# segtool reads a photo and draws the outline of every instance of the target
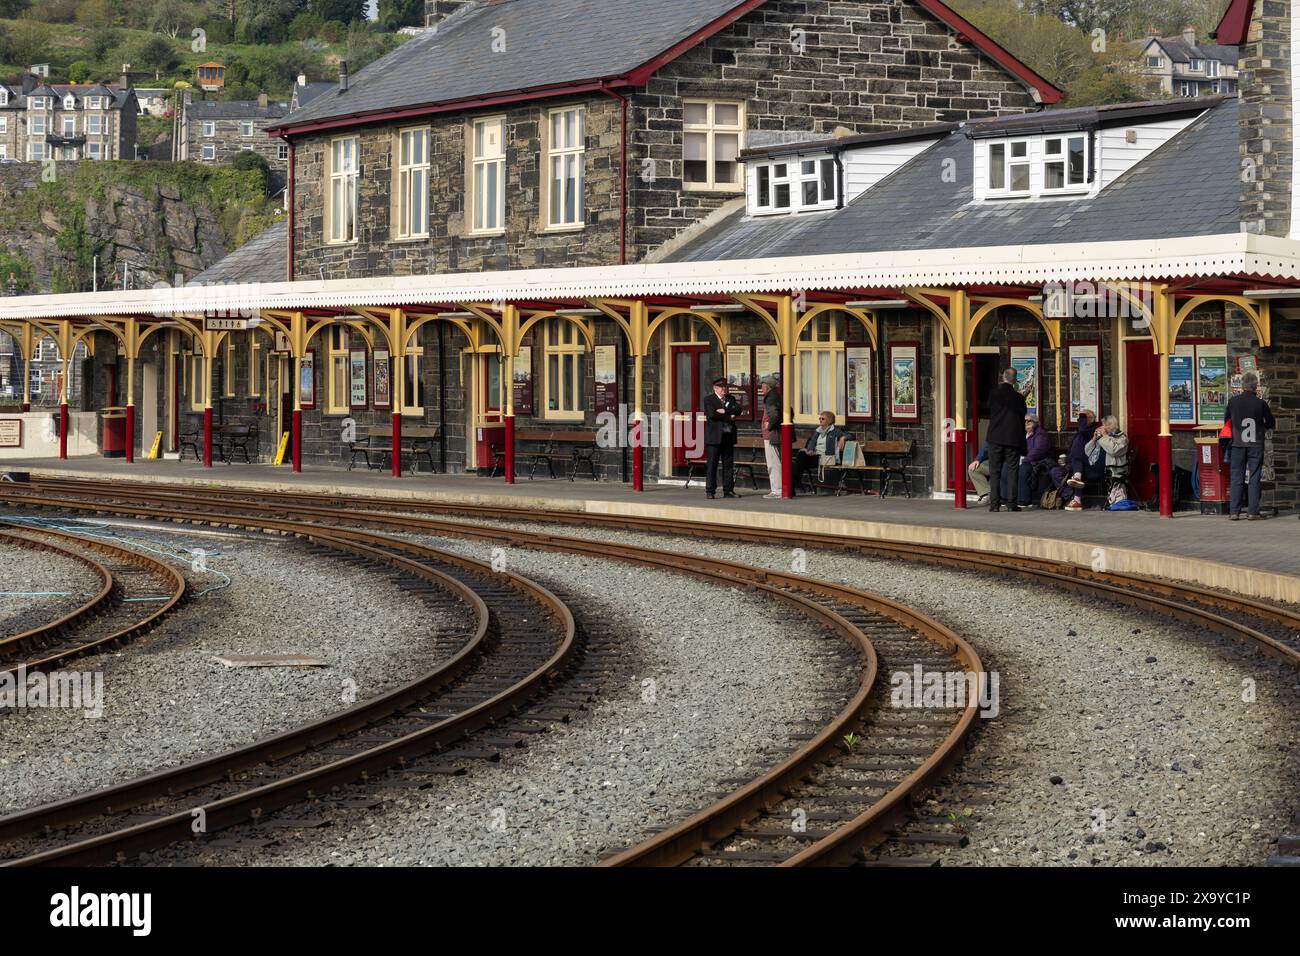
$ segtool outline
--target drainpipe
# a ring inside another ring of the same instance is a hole
[[[433,323],[437,326],[438,334],[439,393],[439,436],[440,458],[444,474],[447,474],[447,445],[446,392],[445,381],[446,377],[445,354],[445,323],[440,321]]]
[[[627,244],[628,178],[627,162],[628,150],[627,139],[629,102],[626,96],[606,87],[602,86],[601,91],[618,100],[621,105],[620,183],[620,219],[619,264],[626,264],[627,260],[626,242]]]
[[[294,143],[290,140],[288,144],[288,161],[289,165],[287,193],[288,203],[288,227],[289,231],[287,275],[288,281],[294,281],[295,231],[296,206],[295,183],[296,150]]]
[[[845,202],[845,194],[844,190],[845,176],[844,165],[842,159],[842,153],[837,150],[833,153],[833,160],[836,166],[837,186],[837,203],[836,210],[843,209]]]

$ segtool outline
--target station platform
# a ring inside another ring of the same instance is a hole
[[[995,554],[1025,555],[1121,572],[1144,574],[1213,587],[1263,599],[1300,603],[1300,525],[1293,514],[1251,523],[1185,511],[1168,520],[1147,512],[1026,512],[993,514],[980,505],[959,512],[951,500],[823,494],[786,500],[766,500],[764,491],[738,489],[739,499],[706,499],[702,485],[648,484],[642,494],[621,483],[520,478],[516,484],[469,475],[418,474],[397,479],[387,473],[311,467],[295,475],[287,466],[220,464],[209,470],[192,461],[124,461],[82,456],[62,461],[43,459],[5,461],[0,468],[44,476],[173,483],[189,487],[218,486],[256,490],[355,495],[599,514],[645,515],[789,531],[807,530],[870,539],[972,548]]]

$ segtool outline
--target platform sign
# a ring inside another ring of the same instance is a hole
[[[204,318],[204,330],[211,332],[246,331],[250,328],[250,320],[246,318]]]
[[[782,376],[781,360],[778,346],[772,345],[756,345],[754,349],[754,356],[755,376],[760,383],[765,376],[772,376],[780,383]]]
[[[21,419],[0,419],[0,448],[21,448],[23,444],[23,423]]]
[[[1197,399],[1194,379],[1196,346],[1189,344],[1176,345],[1175,354],[1168,356],[1169,419],[1171,425],[1195,425],[1197,421]]]
[[[160,430],[156,435],[146,459],[152,461],[157,460],[160,453],[163,434]]]
[[[276,455],[274,459],[274,465],[279,466],[283,465],[290,437],[290,432],[284,432],[279,443]]]

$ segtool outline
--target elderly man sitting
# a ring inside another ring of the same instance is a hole
[[[818,467],[823,456],[837,456],[841,448],[844,436],[841,428],[835,424],[835,414],[828,410],[820,413],[818,429],[809,437],[804,447],[796,451],[792,465],[792,480],[791,495],[796,494],[807,471]]]
[[[1111,488],[1120,488],[1120,492],[1112,492],[1112,504],[1116,497],[1127,497],[1126,484],[1130,445],[1129,438],[1122,430],[1115,415],[1105,417],[1085,446],[1084,452],[1088,461],[1098,460],[1104,452],[1104,475],[1116,483]],[[1081,498],[1077,495],[1066,505],[1066,510],[1077,511],[1082,510]]]

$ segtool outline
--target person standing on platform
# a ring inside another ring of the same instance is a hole
[[[1006,369],[1002,376],[1002,382],[993,390],[990,402],[990,415],[987,436],[989,451],[989,476],[1001,475],[1004,462],[1008,464],[1008,511],[1021,511],[1014,501],[1019,485],[1020,458],[1027,453],[1025,426],[1027,407],[1025,399],[1016,386],[1017,374],[1016,369]],[[1002,482],[990,481],[989,512],[995,513],[1000,511],[1002,503]]]
[[[734,451],[737,435],[736,420],[741,414],[740,404],[729,393],[727,379],[721,378],[713,382],[713,392],[703,400],[703,410],[706,416],[705,442],[707,453],[707,469],[706,492],[708,499],[715,499],[718,483],[718,470],[721,462],[723,494],[726,499],[738,497],[734,492]]]
[[[1249,371],[1242,375],[1242,392],[1231,399],[1227,407],[1227,419],[1231,426],[1231,488],[1229,513],[1232,520],[1240,520],[1243,496],[1247,498],[1248,520],[1258,520],[1260,516],[1260,488],[1265,432],[1276,427],[1276,421],[1268,404],[1258,396],[1259,379],[1257,373]]]
[[[775,376],[767,375],[761,379],[762,394],[764,410],[762,424],[762,435],[764,442],[764,449],[770,484],[770,492],[766,497],[770,499],[782,498],[782,463],[780,455],[783,413],[780,393],[776,386]]]

